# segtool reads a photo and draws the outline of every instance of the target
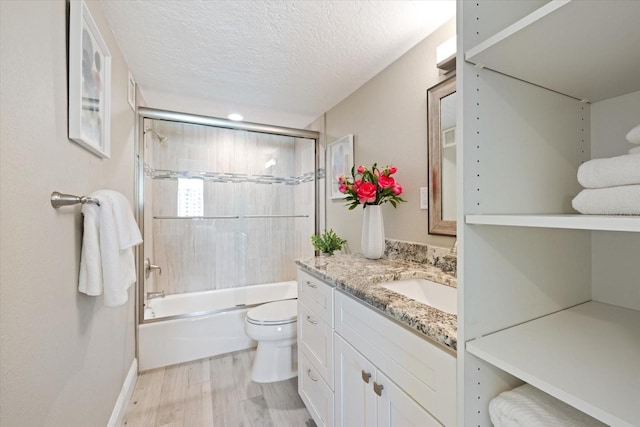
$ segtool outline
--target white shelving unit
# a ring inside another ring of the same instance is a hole
[[[630,216],[584,215],[576,214],[524,215],[466,215],[466,224],[483,225],[512,226],[547,228],[574,229],[584,230],[605,231],[640,232],[640,217]]]
[[[638,75],[640,68],[640,56],[637,49],[640,44],[640,4],[636,1],[617,1],[614,7],[610,1],[553,0],[466,52],[465,59],[470,62],[573,97],[594,102],[635,91],[640,90]],[[522,46],[528,46],[526,54],[522,54]],[[610,43],[615,38],[616,44]]]
[[[595,302],[589,302],[468,342],[466,346],[467,351],[594,417],[612,426],[635,426],[640,418],[640,366],[640,312]],[[542,349],[554,349],[549,352]]]
[[[462,209],[458,216],[459,349],[458,356],[458,425],[489,426],[488,402],[501,392],[526,382],[611,426],[640,426],[640,262],[640,216],[575,215],[570,202],[580,189],[576,179],[578,165],[591,158],[592,147],[602,148],[620,134],[620,123],[628,131],[640,117],[640,24],[640,1],[598,1],[560,0],[523,2],[475,0],[458,2],[458,73],[459,113],[458,192]],[[630,113],[611,100],[621,96],[632,96],[630,120],[607,124],[604,119]]]

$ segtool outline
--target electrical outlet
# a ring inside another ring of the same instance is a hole
[[[429,198],[428,187],[420,187],[420,209],[427,210],[428,208],[428,200]]]

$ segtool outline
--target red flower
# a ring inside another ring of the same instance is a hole
[[[362,204],[375,202],[376,200],[377,187],[373,184],[369,182],[363,182],[358,186],[357,191],[357,195],[359,200]]]
[[[382,188],[390,188],[394,187],[395,183],[395,182],[394,178],[383,175],[379,177],[378,181],[378,185]]]
[[[341,176],[337,178],[338,190],[346,196],[347,204],[350,210],[355,209],[359,204],[368,205],[378,205],[389,202],[395,207],[399,203],[406,202],[399,196],[404,189],[390,176],[398,171],[395,166],[386,166],[379,168],[375,162],[370,168],[361,165],[357,167],[352,167],[351,176]]]

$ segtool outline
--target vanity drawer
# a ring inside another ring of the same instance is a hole
[[[298,270],[298,300],[302,302],[313,311],[327,324],[333,328],[333,298],[334,288],[302,270]]]
[[[307,306],[299,301],[298,304],[298,345],[300,350],[304,352],[306,356],[315,367],[319,374],[333,390],[333,329],[326,323]]]
[[[329,427],[334,425],[334,397],[333,392],[320,376],[318,372],[301,351],[299,359],[298,391],[302,399],[318,427]]]

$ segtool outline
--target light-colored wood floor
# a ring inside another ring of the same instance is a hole
[[[250,380],[250,372],[255,350],[248,350],[144,372],[139,376],[125,416],[124,427],[202,427],[206,426],[225,427],[316,427],[297,392],[297,378],[276,383],[262,384],[255,383]]]

